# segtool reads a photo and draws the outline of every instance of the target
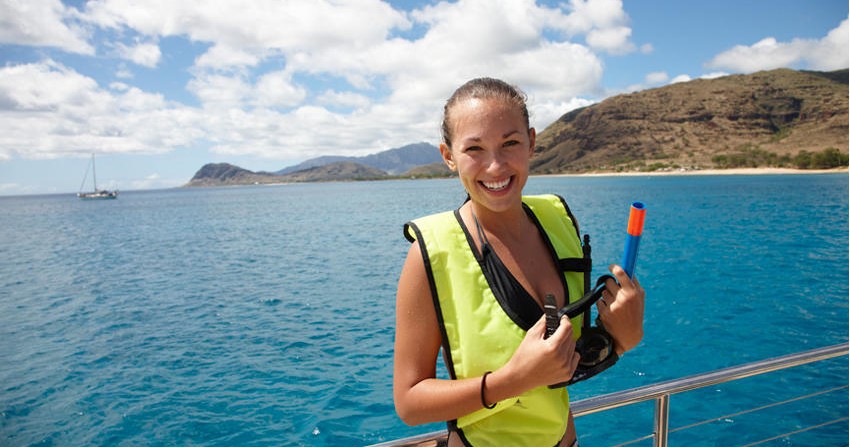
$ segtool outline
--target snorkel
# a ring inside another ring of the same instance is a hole
[[[570,385],[590,378],[613,366],[619,359],[612,336],[607,332],[597,316],[596,325],[583,328],[581,337],[576,341],[576,350],[581,356],[579,364],[570,380],[548,386],[552,389]],[[547,330],[544,339],[554,333],[559,324],[560,318],[565,315],[569,318],[574,318],[583,314],[588,318],[590,307],[600,299],[606,287],[606,281],[610,279],[616,281],[614,275],[606,274],[600,276],[592,290],[587,291],[583,297],[557,310],[554,304],[554,297],[548,294],[544,307]],[[623,268],[631,279],[633,276],[641,236],[643,230],[646,208],[644,204],[636,201],[631,204],[622,264]]]
[[[631,279],[633,277],[640,241],[643,229],[646,211],[646,207],[642,202],[636,201],[631,204],[628,223],[623,256],[622,261],[622,267]]]

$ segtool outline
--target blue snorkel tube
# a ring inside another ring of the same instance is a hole
[[[645,204],[636,201],[631,204],[626,237],[625,241],[623,257],[621,265],[631,279],[633,277],[640,241],[643,229],[646,210]]]

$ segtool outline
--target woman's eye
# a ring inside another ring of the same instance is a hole
[[[503,147],[507,147],[514,146],[519,144],[519,142],[515,140],[511,140],[506,142],[503,144]]]
[[[464,152],[470,152],[483,150],[478,146],[471,146],[464,149]]]

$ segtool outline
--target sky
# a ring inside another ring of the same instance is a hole
[[[528,96],[532,124],[539,132],[568,111],[624,93],[696,79],[782,68],[830,71],[848,67],[848,2],[844,0],[725,0],[703,1],[661,0],[468,0],[452,1],[414,0],[92,0],[0,0],[0,195],[75,193],[92,185],[82,185],[92,153],[96,154],[98,186],[123,190],[172,188],[186,184],[205,163],[225,162],[256,171],[275,171],[321,155],[361,156],[424,141],[438,145],[442,107],[454,89],[471,78],[486,76],[501,78],[520,87]]]

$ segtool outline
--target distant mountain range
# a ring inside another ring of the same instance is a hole
[[[275,174],[282,175],[333,163],[344,162],[350,162],[357,163],[384,171],[388,175],[397,175],[402,174],[416,167],[433,163],[438,163],[442,161],[438,148],[428,143],[418,143],[359,157],[347,156],[325,156],[311,159],[296,165],[279,170]]]
[[[569,112],[538,134],[531,170],[533,174],[544,174],[598,171],[606,172],[717,168],[747,166],[827,167],[847,164],[848,136],[848,70],[817,72],[782,69],[746,75],[735,75],[707,80],[696,80],[609,98],[599,103]],[[204,165],[186,186],[206,186],[376,179],[396,177],[431,177],[452,175],[443,163],[437,148],[429,143],[418,143],[361,157],[328,156],[315,158],[275,172],[255,172],[225,163]],[[826,166],[811,163],[823,152]]]
[[[254,172],[227,163],[209,164],[203,166],[195,175],[186,186],[223,186],[227,185],[330,181],[363,180],[370,180],[388,178],[393,176],[408,177],[444,177],[452,174],[443,164],[438,148],[428,143],[417,143],[361,157],[329,156],[318,157],[275,172]]]

